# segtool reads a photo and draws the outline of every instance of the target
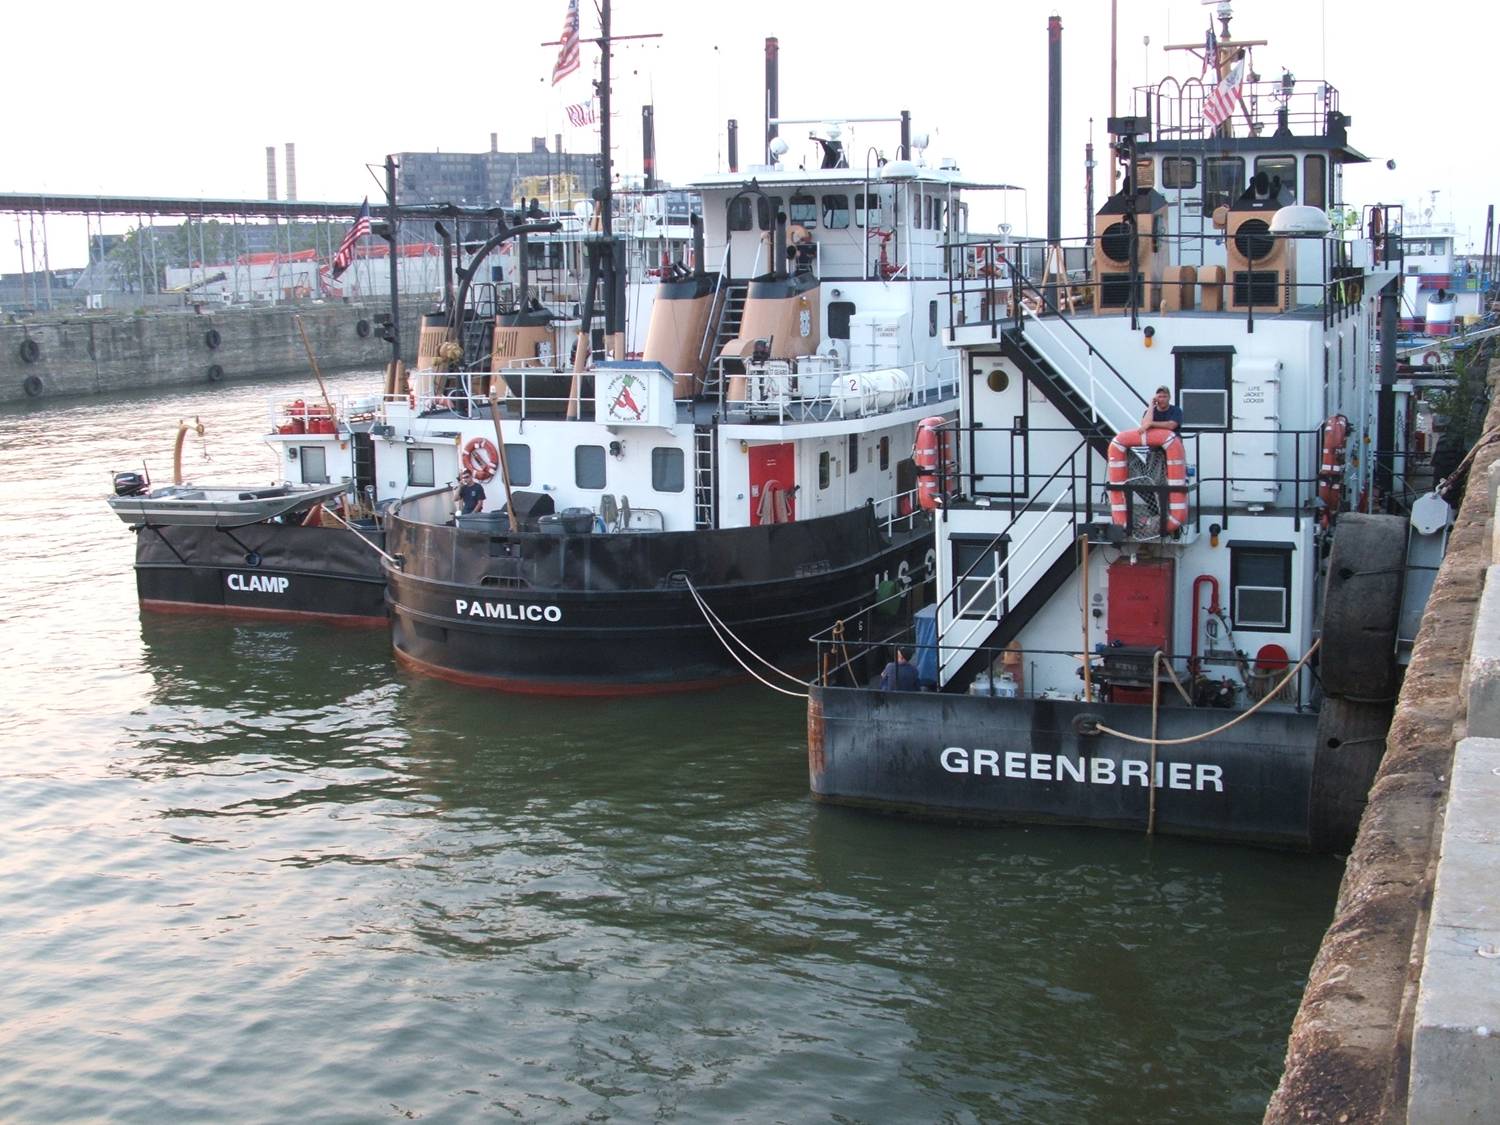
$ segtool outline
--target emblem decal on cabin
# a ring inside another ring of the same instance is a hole
[[[649,406],[643,381],[628,372],[619,372],[612,377],[608,385],[607,402],[607,412],[610,419],[635,422],[643,420]]]

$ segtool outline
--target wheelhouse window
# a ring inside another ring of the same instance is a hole
[[[728,211],[728,228],[732,231],[747,231],[752,229],[752,204],[749,196],[740,196],[731,201]]]
[[[326,450],[321,446],[300,446],[298,450],[303,483],[314,484],[330,483],[326,461]]]
[[[826,194],[822,197],[823,219],[823,225],[829,229],[845,229],[849,227],[849,200],[846,195],[838,194]]]
[[[1183,346],[1174,349],[1176,364],[1176,401],[1183,413],[1183,428],[1198,430],[1227,430],[1231,428],[1231,403],[1233,348]]]
[[[532,482],[532,459],[529,445],[507,442],[505,448],[506,464],[511,485],[515,487],[528,487]]]
[[[788,209],[789,222],[810,228],[817,226],[818,210],[816,196],[805,194],[791,196]]]
[[[857,193],[854,198],[855,204],[855,218],[857,226],[880,227],[883,222],[883,215],[881,201],[879,195],[875,193]]]
[[[1299,200],[1297,158],[1293,156],[1268,156],[1255,158],[1255,171],[1257,175],[1263,173],[1272,181],[1279,176],[1281,182],[1280,200],[1283,205],[1296,204]]]
[[[579,488],[592,489],[603,489],[606,484],[606,472],[605,449],[601,446],[580,446],[575,448],[575,483]]]
[[[1170,189],[1190,189],[1197,187],[1197,160],[1191,157],[1164,157],[1162,161],[1162,187]]]
[[[433,450],[422,448],[409,448],[407,452],[407,481],[410,486],[433,487],[436,483],[434,457]]]
[[[1264,632],[1288,632],[1290,628],[1291,568],[1292,546],[1260,543],[1230,543],[1231,620],[1234,628]]]
[[[680,448],[670,447],[655,447],[651,455],[653,489],[658,492],[674,493],[683,491],[685,479],[684,470],[684,453]]]
[[[1205,216],[1211,216],[1216,207],[1232,205],[1244,190],[1246,182],[1244,159],[1239,157],[1211,157],[1204,160],[1204,185],[1202,211]]]
[[[757,198],[756,208],[759,230],[768,231],[775,229],[776,218],[783,208],[783,202],[781,198],[776,196],[762,196]]]
[[[1328,190],[1328,180],[1326,168],[1326,158],[1321,155],[1309,155],[1304,158],[1304,201],[1307,205],[1327,208]]]
[[[1005,590],[1004,572],[999,569],[1005,562],[1008,545],[1007,538],[950,536],[953,575],[958,587],[957,609],[960,617],[971,618],[982,617],[993,612],[997,602],[997,594],[1003,598]]]

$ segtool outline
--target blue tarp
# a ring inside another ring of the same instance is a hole
[[[937,641],[936,605],[929,605],[917,611],[914,618],[915,638],[915,651],[913,659],[921,686],[925,688],[935,688],[937,684]]]

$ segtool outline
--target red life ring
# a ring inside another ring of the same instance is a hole
[[[1342,413],[1329,416],[1323,426],[1322,452],[1318,478],[1318,497],[1322,504],[1319,514],[1319,524],[1325,528],[1332,524],[1341,506],[1344,468],[1342,457],[1349,433],[1349,420]]]
[[[924,510],[931,511],[942,506],[945,496],[956,490],[957,466],[953,445],[953,433],[946,428],[947,420],[940,416],[933,416],[921,420],[917,426],[912,455],[918,474],[917,501]]]
[[[1186,456],[1184,444],[1175,431],[1152,427],[1143,432],[1137,429],[1121,432],[1110,443],[1108,457],[1109,496],[1112,520],[1118,527],[1128,526],[1128,513],[1124,487],[1130,478],[1126,455],[1129,448],[1143,446],[1163,449],[1166,460],[1166,477],[1168,488],[1168,512],[1164,525],[1168,533],[1177,532],[1188,520]]]
[[[499,464],[499,454],[496,445],[485,437],[477,437],[470,440],[463,448],[462,459],[463,466],[474,474],[475,479],[480,482],[488,481],[493,477]]]

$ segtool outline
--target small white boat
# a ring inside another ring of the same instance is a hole
[[[129,526],[188,526],[234,528],[263,522],[334,497],[345,491],[346,484],[283,484],[267,486],[197,486],[189,484],[165,486],[122,495],[118,481],[116,494],[107,498],[108,505]]]

